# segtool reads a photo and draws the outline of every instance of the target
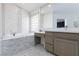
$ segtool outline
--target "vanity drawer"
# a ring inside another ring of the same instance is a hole
[[[66,33],[59,33],[61,32],[53,34],[56,36],[54,37],[60,37],[58,38],[62,37],[61,38],[73,39],[78,40],[79,39],[79,35],[78,34]]]
[[[52,37],[53,33],[51,32],[45,32],[45,35],[51,35]]]
[[[54,52],[54,48],[52,44],[50,44],[46,43],[45,46],[46,50],[53,53]]]

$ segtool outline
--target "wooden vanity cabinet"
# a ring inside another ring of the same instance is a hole
[[[46,32],[45,35],[45,46],[46,50],[53,53],[54,52],[53,48],[54,50],[54,46],[53,43],[54,45],[53,37],[53,33],[49,32]]]
[[[56,32],[46,31],[45,36],[45,47],[47,51],[48,49],[48,51],[60,56],[78,56],[79,54],[79,33],[71,33],[67,32],[69,33],[65,32]]]

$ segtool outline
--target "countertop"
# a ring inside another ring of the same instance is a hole
[[[70,33],[79,33],[79,29],[54,29],[50,30],[46,30],[46,31],[55,32],[59,32]]]
[[[58,28],[54,29],[47,29],[42,32],[37,32],[35,33],[45,34],[46,31],[54,32],[58,32],[71,33],[79,33],[79,28]]]

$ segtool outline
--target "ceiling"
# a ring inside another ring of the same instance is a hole
[[[53,12],[53,9],[52,4],[47,4],[49,5],[45,5],[42,9],[41,7],[41,14],[44,14]]]
[[[54,3],[53,6],[53,12],[56,13],[79,13],[79,3]]]
[[[29,12],[30,12],[36,9],[45,5],[47,4],[45,3],[17,3],[16,5],[28,11]]]
[[[30,12],[40,7],[44,7],[42,8],[41,9],[41,13],[47,13],[53,11],[55,13],[79,13],[79,3],[56,3],[50,4],[53,6],[49,7],[48,6],[47,7],[48,3],[17,3],[16,5],[28,11],[29,12]]]

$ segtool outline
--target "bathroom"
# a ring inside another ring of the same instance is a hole
[[[33,49],[34,49],[37,51],[35,55],[41,55],[52,56],[50,55],[54,56],[53,55],[47,52],[41,47],[42,51],[37,48],[40,48],[40,46],[34,48],[34,34],[36,32],[40,32],[51,31],[66,32],[74,32],[78,33],[79,31],[79,6],[78,8],[79,4],[78,3],[74,4],[76,3],[71,4],[57,3],[0,3],[0,48],[1,46],[0,51],[1,49],[0,53],[1,55],[6,56],[20,55],[34,55],[35,52],[31,51],[34,53],[32,54],[31,53],[28,48],[29,48],[33,47]],[[58,23],[62,23],[64,25],[62,26],[58,26],[57,22]],[[23,53],[25,54],[21,54],[20,51],[24,51],[23,50],[25,51],[23,52],[21,53]],[[26,50],[30,52],[26,53],[28,52],[25,53],[24,52],[26,51]],[[39,52],[37,50],[35,49],[38,49],[40,51]],[[39,53],[41,51],[43,52],[41,53]],[[31,48],[30,50],[32,50]]]

